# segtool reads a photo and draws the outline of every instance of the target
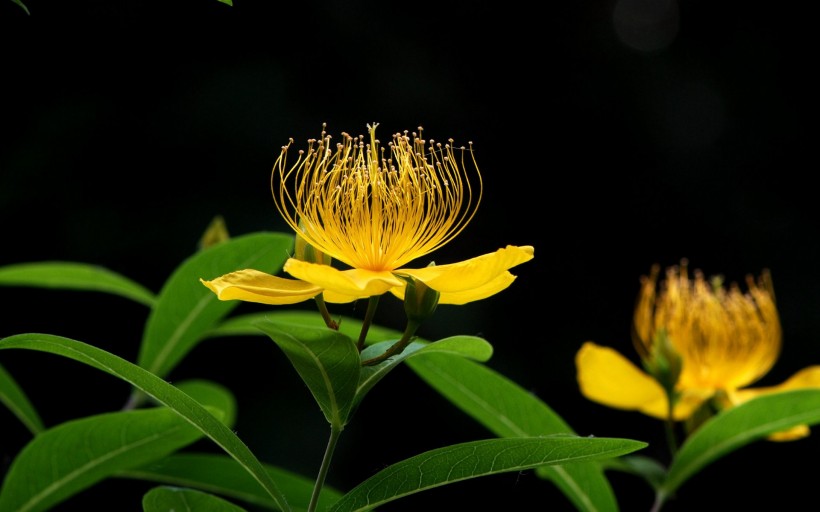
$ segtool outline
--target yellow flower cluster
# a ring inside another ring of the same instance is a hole
[[[634,344],[648,372],[643,371],[613,349],[587,341],[576,355],[577,377],[582,393],[589,399],[611,407],[638,411],[663,420],[669,416],[669,396],[663,384],[671,384],[674,388],[672,414],[673,420],[686,420],[708,400],[723,408],[732,407],[762,394],[807,387],[820,387],[820,366],[808,367],[781,384],[773,387],[747,388],[770,370],[780,354],[782,335],[770,274],[765,271],[757,281],[747,278],[748,292],[743,294],[735,284],[726,289],[720,279],[706,280],[699,271],[690,279],[685,262],[680,266],[667,269],[665,279],[658,285],[659,268],[654,266],[648,278],[644,275],[634,315]],[[799,427],[772,437],[786,440],[808,434],[808,427]],[[664,383],[664,373],[659,368],[671,369],[674,382]]]

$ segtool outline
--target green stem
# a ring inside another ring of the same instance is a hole
[[[328,327],[334,330],[338,330],[338,323],[334,320],[332,318],[327,308],[327,306],[323,298],[323,294],[320,294],[315,297],[315,301],[323,319]]]
[[[665,502],[666,498],[666,494],[661,491],[656,491],[655,498],[650,512],[659,512]]]
[[[363,322],[362,327],[357,344],[358,351],[361,352],[364,348],[367,333],[372,322],[380,299],[380,295],[370,296],[368,303],[368,307]]]
[[[674,411],[674,404],[673,395],[674,391],[667,392],[667,413],[665,423],[666,438],[671,457],[674,459],[677,451],[677,443],[674,430],[675,428],[675,423],[673,411]]]
[[[401,339],[391,346],[382,354],[366,360],[362,362],[362,366],[369,366],[377,364],[396,354],[400,354],[412,340],[416,331],[420,325],[420,323],[409,320]]]
[[[331,432],[313,490],[308,507],[307,512],[314,512],[318,504],[321,491],[328,473],[331,460],[342,431],[342,429],[331,425]]]

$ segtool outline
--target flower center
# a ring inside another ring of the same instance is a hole
[[[642,296],[636,311],[635,324],[643,353],[651,348],[649,342],[656,331],[662,328],[667,331],[670,339],[683,361],[683,370],[678,384],[680,388],[711,390],[733,390],[747,385],[763,376],[775,362],[779,354],[782,336],[769,275],[765,272],[758,283],[748,278],[749,293],[743,294],[735,284],[725,289],[720,281],[707,282],[700,272],[696,272],[693,281],[688,278],[685,265],[680,268],[670,268],[657,296],[654,292],[658,269],[654,269],[651,277],[644,280]]]
[[[354,268],[376,271],[392,271],[446,244],[461,232],[474,216],[481,199],[482,182],[471,147],[455,149],[451,140],[446,144],[422,140],[422,129],[417,133],[394,134],[387,150],[375,138],[376,124],[369,125],[370,143],[366,143],[363,136],[354,137],[342,132],[342,141],[332,149],[330,136],[323,130],[321,139],[309,139],[307,151],[300,150],[298,159],[291,167],[287,165],[288,150],[293,141],[284,147],[275,165],[272,177],[278,175],[280,180],[279,192],[273,194],[278,209],[287,223],[309,243],[322,252]],[[465,164],[465,154],[469,152],[479,185],[474,193]]]

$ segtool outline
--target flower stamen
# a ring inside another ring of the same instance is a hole
[[[308,150],[299,152],[296,162],[288,167],[287,158],[292,139],[283,149],[275,164],[271,182],[278,175],[281,185],[273,195],[276,205],[286,222],[295,230],[300,226],[300,233],[312,245],[333,258],[353,267],[374,271],[392,271],[445,245],[461,232],[475,215],[482,193],[482,183],[471,145],[456,149],[451,139],[447,145],[423,139],[421,126],[418,132],[394,134],[386,149],[375,136],[376,124],[368,125],[371,140],[366,144],[363,136],[354,137],[342,132],[342,141],[331,150],[331,138],[323,129],[321,139],[308,139]],[[478,185],[474,191],[465,163],[465,154],[469,151]]]

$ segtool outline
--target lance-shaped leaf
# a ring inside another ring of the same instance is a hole
[[[174,367],[216,323],[238,305],[241,301],[221,301],[200,282],[200,278],[211,279],[236,270],[251,268],[275,274],[281,269],[293,244],[293,236],[275,233],[256,233],[231,239],[196,253],[180,265],[165,284],[149,317],[138,357],[138,364],[159,376],[166,376]]]
[[[115,476],[156,482],[164,484],[197,489],[231,498],[254,506],[278,510],[276,503],[264,491],[248,472],[234,460],[222,455],[202,453],[177,453],[145,466],[120,472]],[[264,467],[285,495],[294,511],[307,511],[315,480],[265,463]],[[342,497],[342,493],[325,485],[322,489],[317,510],[322,510]]]
[[[444,397],[498,436],[508,438],[537,436],[561,433],[574,433],[568,424],[545,403],[532,393],[486,366],[466,359],[446,357],[436,353],[408,360],[408,366],[428,384]],[[618,510],[617,501],[602,468],[596,463],[565,466],[549,466],[537,469],[538,476],[550,479],[579,510],[591,512]]]
[[[666,481],[658,492],[665,497],[671,495],[689,478],[704,467],[719,458],[745,445],[779,431],[783,431],[798,425],[814,425],[820,423],[820,389],[800,389],[760,396],[742,404],[724,411],[708,420],[688,438],[677,453],[669,468]]]
[[[280,324],[261,322],[259,326],[283,351],[309,389],[330,424],[334,427],[340,429],[347,423],[356,392],[361,366],[359,354],[351,338],[339,332],[326,328],[303,327],[292,325],[285,330]]]
[[[262,465],[244,443],[224,424],[193,398],[150,372],[115,355],[87,344],[66,338],[45,334],[22,334],[0,339],[0,349],[28,349],[60,355],[81,362],[110,374],[127,382],[177,413],[212,440],[241,465],[269,494],[281,510],[290,511],[285,498],[278,489]]]
[[[353,489],[330,508],[328,512],[352,512],[367,511],[400,498],[429,489],[478,477],[514,471],[521,471],[545,465],[562,465],[623,455],[644,447],[646,443],[624,439],[598,438],[583,438],[563,435],[550,437],[494,439],[469,442],[437,449],[415,456],[385,468]]]
[[[489,360],[493,352],[492,346],[484,339],[472,336],[454,336],[434,342],[417,341],[410,344],[400,353],[376,365],[362,367],[354,403],[358,405],[369,390],[389,372],[407,359],[418,355],[434,353],[468,358],[479,361],[485,361]],[[387,349],[396,341],[392,340],[374,344],[366,348],[361,354],[361,359],[365,360],[383,353]]]
[[[318,311],[280,310],[270,312],[245,314],[225,319],[206,334],[209,337],[255,335],[263,334],[258,326],[259,322],[268,322],[279,326],[285,330],[289,326],[323,328],[327,326]],[[373,324],[369,327],[367,338],[369,344],[390,340],[395,340],[402,336],[400,332]],[[339,332],[346,335],[352,339],[358,339],[362,324],[361,320],[344,316],[333,317],[339,325]]]
[[[224,386],[215,382],[201,379],[192,379],[190,380],[182,381],[175,384],[176,387],[198,401],[201,404],[207,406],[212,409],[219,411],[219,418],[226,426],[231,427],[235,424],[237,407],[235,398],[232,392]]]
[[[176,487],[163,486],[152,489],[144,495],[142,502],[144,512],[246,512],[244,509],[219,497],[201,491]]]
[[[0,267],[0,286],[34,287],[84,291],[93,291],[113,294],[121,296],[149,306],[154,305],[155,297],[153,293],[141,285],[117,273],[102,267],[83,263],[55,261],[45,261],[16,264]]]
[[[8,372],[0,365],[0,402],[10,409],[13,414],[34,434],[41,432],[45,428],[42,421],[37,412],[27,397],[24,392]]]
[[[46,510],[122,469],[137,466],[162,457],[200,438],[202,434],[172,411],[165,407],[104,414],[67,422],[40,433],[27,444],[14,460],[0,490],[0,510],[31,512]]]
[[[652,489],[656,490],[661,487],[666,478],[667,470],[660,462],[650,457],[638,455],[628,455],[623,457],[607,459],[600,463],[604,470],[613,470],[628,473],[639,477],[646,481]]]
[[[12,0],[12,2],[16,4],[22,8],[26,13],[26,14],[30,14],[29,10],[21,0]]]

